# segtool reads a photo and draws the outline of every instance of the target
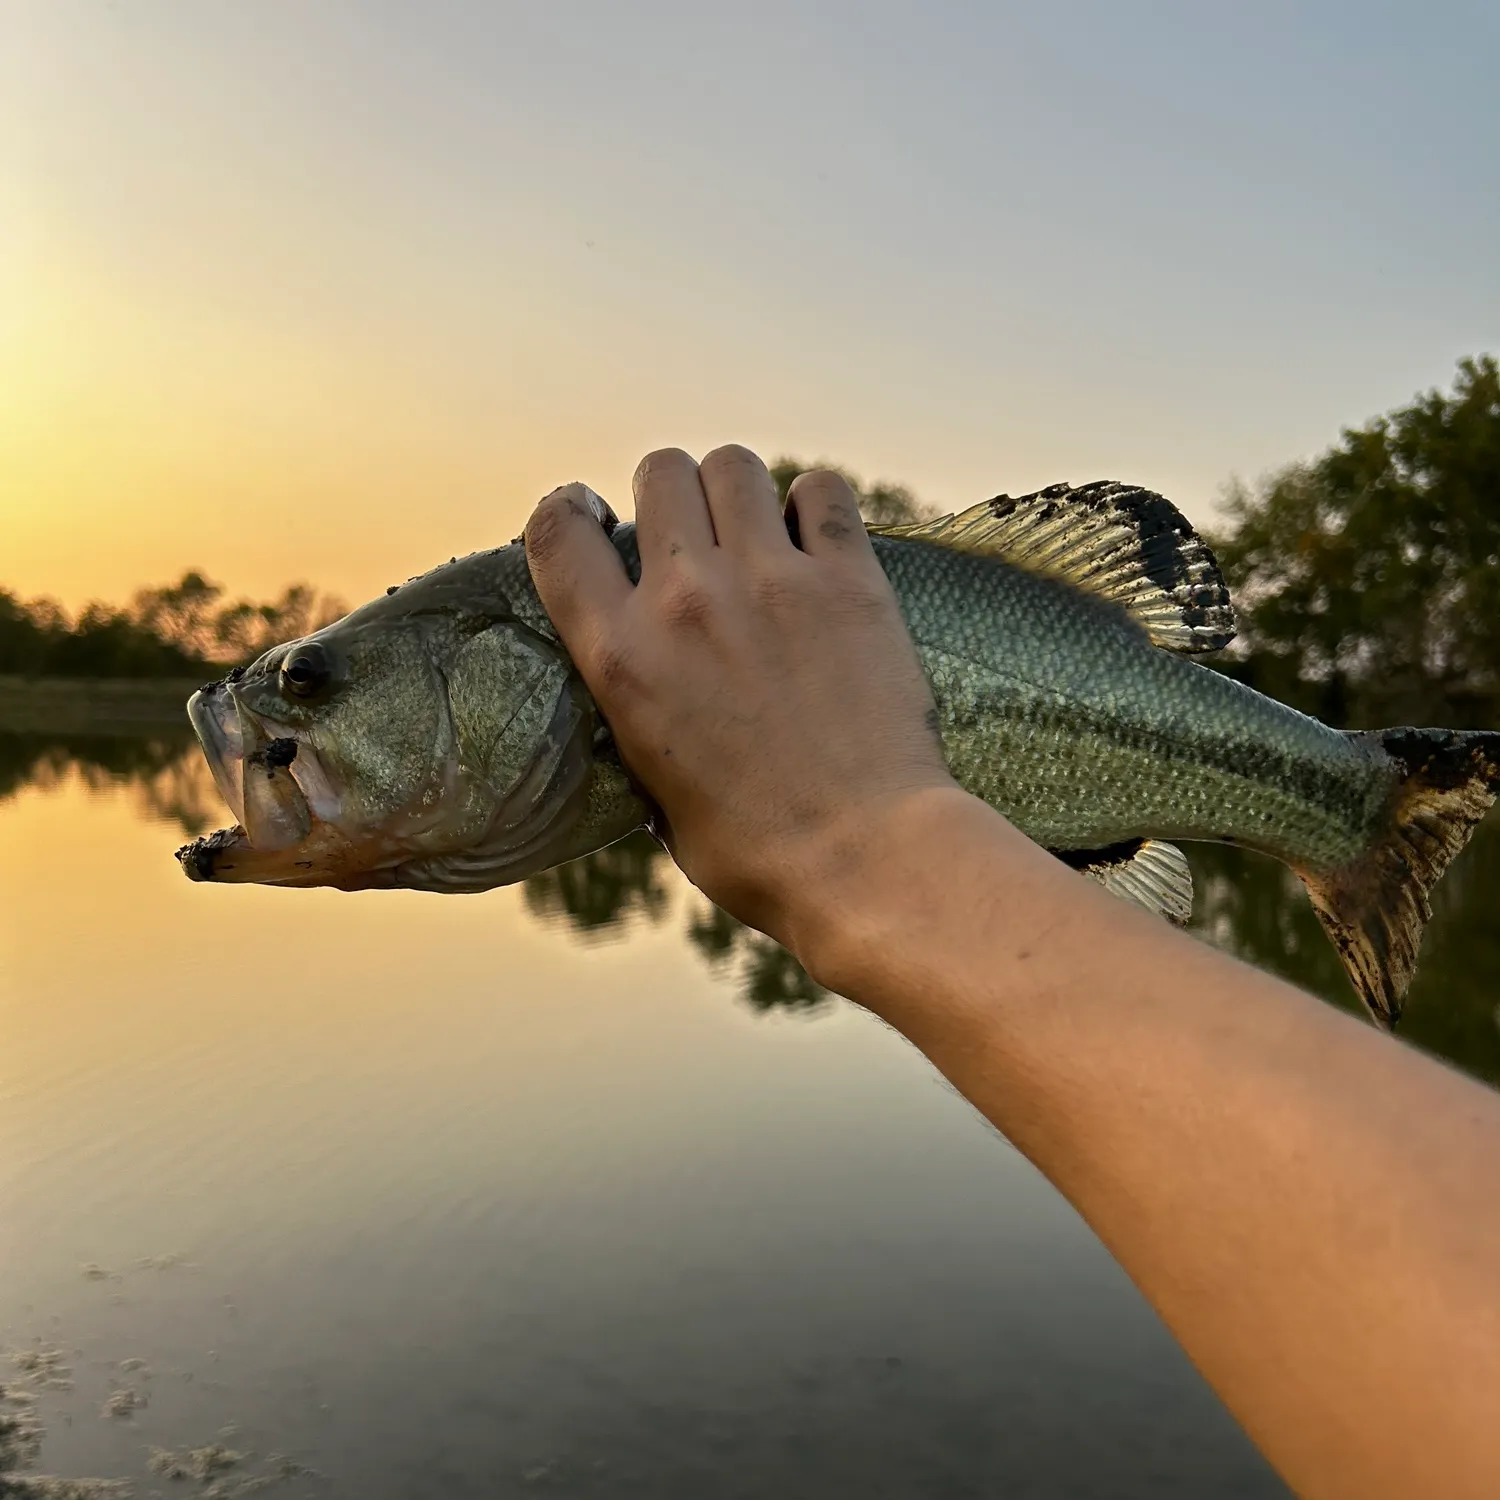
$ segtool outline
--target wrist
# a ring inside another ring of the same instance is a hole
[[[852,810],[848,817],[822,833],[787,883],[780,924],[783,940],[817,983],[881,1012],[884,990],[901,987],[902,960],[920,947],[918,929],[928,924],[935,908],[952,902],[955,871],[949,857],[956,846],[993,838],[1001,829],[1026,842],[984,804],[951,782],[906,789]]]

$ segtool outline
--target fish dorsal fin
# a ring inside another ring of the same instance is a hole
[[[948,517],[870,530],[879,535],[908,538],[955,550],[993,556],[1019,568],[1057,580],[1118,605],[1142,626],[1156,646],[1186,654],[1222,649],[1235,635],[1234,612],[1214,555],[1177,508],[1158,493],[1108,480],[1076,487],[1060,484],[1018,498],[1002,495]]]
[[[1192,873],[1185,857],[1175,845],[1158,839],[1133,840],[1096,850],[1054,851],[1065,863],[1102,885],[1107,891],[1168,919],[1176,925],[1185,926],[1191,919],[1193,903]]]

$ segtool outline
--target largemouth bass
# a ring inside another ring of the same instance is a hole
[[[1373,1018],[1393,1027],[1414,968],[1431,889],[1492,802],[1500,782],[1500,734],[1433,729],[1339,732],[1190,659],[1233,639],[1233,607],[1211,551],[1169,501],[1138,487],[1105,482],[997,498],[941,520],[870,530],[935,696],[944,751],[955,779],[1047,849],[1111,890],[1180,923],[1191,915],[1191,874],[1175,840],[1238,843],[1279,859],[1298,873]],[[193,696],[188,710],[218,785],[240,823],[180,849],[178,859],[193,880],[464,892],[506,884],[600,848],[649,823],[654,812],[622,765],[604,721],[540,604],[519,542],[443,564],[311,635],[276,648]],[[590,497],[633,581],[641,571],[635,531]]]

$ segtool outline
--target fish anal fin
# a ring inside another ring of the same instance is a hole
[[[1019,498],[1002,495],[951,516],[895,526],[870,528],[876,534],[922,541],[936,546],[999,558],[1016,567],[1060,581],[1119,606],[1141,626],[1157,646],[1183,653],[1217,651],[1235,635],[1234,613],[1227,588],[1212,552],[1177,508],[1157,493],[1115,481],[1099,481],[1077,487],[1059,484]]]
[[[1174,844],[1154,839],[1136,839],[1094,850],[1052,851],[1067,864],[1102,885],[1107,891],[1183,927],[1191,920],[1193,904],[1192,876],[1186,858]]]
[[[1378,1026],[1392,1031],[1401,1015],[1403,998],[1413,973],[1423,930],[1431,916],[1430,893],[1453,858],[1460,852],[1500,791],[1500,732],[1402,728],[1351,733],[1348,737],[1389,755],[1398,776],[1384,833],[1356,860],[1330,871],[1299,870],[1321,924],[1340,953],[1352,983]]]

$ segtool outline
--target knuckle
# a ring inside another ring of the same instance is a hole
[[[663,620],[673,631],[700,630],[706,625],[711,605],[708,593],[697,580],[688,575],[680,573],[663,586],[658,596],[658,606]]]
[[[749,579],[749,588],[753,599],[760,608],[768,612],[778,613],[786,609],[793,601],[798,591],[796,582],[780,570],[764,569],[755,572]]]
[[[661,478],[686,472],[696,472],[698,466],[688,453],[679,448],[670,447],[654,450],[643,457],[636,469],[634,477],[634,487],[637,493],[645,486]]]
[[[706,471],[730,471],[747,468],[764,468],[761,458],[745,446],[731,443],[717,447],[704,456],[700,464],[700,469]]]

